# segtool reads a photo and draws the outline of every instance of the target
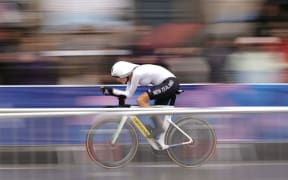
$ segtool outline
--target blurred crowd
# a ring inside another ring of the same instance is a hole
[[[66,0],[55,1],[52,10],[46,7],[49,3],[42,1],[28,0],[22,1],[13,0],[0,1],[0,84],[4,85],[43,84],[99,84],[116,83],[109,75],[111,65],[120,58],[140,64],[147,63],[153,63],[165,66],[174,72],[183,83],[288,83],[288,0],[257,0],[251,1],[239,0],[231,2],[220,0],[213,2],[206,0],[202,1],[198,0],[192,1],[186,0],[176,1],[170,0],[169,5],[159,2],[155,10],[155,4],[148,0],[136,1],[126,1],[127,7],[112,5],[101,6],[96,3],[92,4],[101,10],[112,9],[114,19],[109,25],[107,16],[89,13],[90,21],[78,25],[69,21],[83,18],[83,9],[91,5],[86,1],[81,2],[86,4],[78,10],[77,6],[73,5],[73,17],[65,24],[50,23],[60,19],[59,12],[67,13],[68,6],[61,6]],[[47,23],[47,16],[50,15],[49,23]],[[239,8],[234,11],[235,6]],[[59,6],[54,5],[58,2]]]

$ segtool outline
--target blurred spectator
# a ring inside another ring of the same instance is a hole
[[[162,66],[168,69],[169,69],[168,65],[165,61],[165,56],[157,53],[155,49],[151,47],[147,46],[141,46],[143,47],[137,46],[132,46],[131,49],[132,53],[130,57],[132,61],[134,59],[137,63],[142,64],[153,64]]]
[[[30,36],[26,37],[16,36],[14,31],[8,32],[6,33],[14,33],[13,35],[2,38],[2,44],[6,47],[12,44],[4,44],[4,42],[13,42],[13,48],[6,49],[2,48],[1,65],[1,84],[8,85],[16,85],[31,84],[35,85],[40,84],[57,84],[58,80],[57,66],[57,62],[50,61],[50,59],[45,58],[40,55],[36,49],[39,48],[37,44],[40,39]],[[21,34],[20,30],[16,33]]]
[[[16,52],[20,41],[21,34],[21,30],[18,28],[11,27],[5,26],[1,24],[0,31],[0,74],[1,84],[5,84],[6,79],[6,75],[5,75],[7,70],[6,67],[7,62],[16,61],[17,56]]]
[[[204,50],[203,55],[210,69],[209,70],[209,77],[208,81],[212,83],[222,83],[226,81],[225,78],[225,73],[224,68],[229,54],[231,53],[232,49],[229,42],[228,38],[219,38],[212,36],[210,36],[208,40],[207,45]]]
[[[2,75],[3,79],[2,84],[7,85],[29,85],[27,84],[34,85],[50,85],[57,84],[58,81],[57,70],[55,67],[54,63],[42,61],[38,57],[34,57],[32,58],[37,58],[37,62],[13,62],[5,63],[4,68],[5,66],[5,70]]]
[[[17,50],[17,46],[18,46],[21,35],[20,29],[11,27],[0,27],[0,52],[13,52]]]
[[[282,76],[284,71],[285,66],[284,61],[284,54],[280,52],[272,51],[271,48],[274,47],[279,47],[280,43],[280,39],[273,37],[248,37],[244,38],[237,38],[235,42],[240,51],[231,54],[227,63],[226,70],[231,73],[229,76],[230,82],[243,83],[278,83],[283,82]]]
[[[280,27],[276,27],[272,30],[272,34],[276,37],[282,38],[281,39],[281,43],[279,49],[276,50],[284,54],[285,66],[285,73],[283,79],[284,82],[288,82],[288,23],[284,23],[286,24]]]
[[[288,20],[287,6],[288,8],[288,1],[286,0],[264,0],[260,11],[259,16],[257,19],[257,22],[255,35],[258,36],[273,36],[273,35],[272,31],[277,27],[278,29],[281,25],[282,26],[286,24]]]

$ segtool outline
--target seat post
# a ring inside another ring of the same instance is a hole
[[[176,98],[177,95],[182,93],[183,91],[184,93],[184,90],[178,89],[176,92],[176,93],[171,96],[169,105],[172,106],[176,105],[175,104]]]
[[[124,107],[125,105],[125,101],[126,97],[124,96],[120,96],[118,97],[119,101],[118,105],[121,107]]]
[[[175,104],[176,98],[176,94],[175,94],[171,96],[169,105],[172,106],[176,105]]]

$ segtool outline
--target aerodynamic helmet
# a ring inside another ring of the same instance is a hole
[[[123,78],[128,77],[132,72],[135,68],[139,66],[140,65],[124,61],[119,61],[117,62],[112,66],[111,71],[111,75],[112,77]]]

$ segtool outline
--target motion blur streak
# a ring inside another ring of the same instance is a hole
[[[177,76],[185,92],[180,95],[176,102],[176,107],[263,106],[287,106],[288,58],[287,19],[288,4],[287,0],[116,0],[3,0],[0,4],[0,85],[0,108],[66,108],[91,107],[96,108],[117,103],[113,97],[102,96],[99,91],[99,86],[105,85],[118,86],[116,81],[110,77],[110,70],[115,61],[122,59],[140,64],[151,63],[165,66]],[[102,179],[163,179],[236,180],[249,179],[254,180],[273,179],[282,180],[287,179],[288,126],[286,113],[257,113],[248,115],[238,114],[199,114],[199,118],[205,119],[214,126],[219,141],[215,155],[208,163],[198,167],[186,169],[177,167],[168,160],[165,152],[157,154],[143,143],[136,157],[132,163],[122,169],[108,170],[100,168],[89,160],[84,145],[86,134],[94,117],[21,118],[1,119],[0,124],[0,179],[18,180],[39,179],[43,180]],[[135,104],[135,96],[127,101],[131,104]],[[65,87],[61,86],[36,86],[39,85],[70,85]],[[137,94],[144,91],[146,87],[141,87]],[[71,88],[71,84],[79,86]]]

